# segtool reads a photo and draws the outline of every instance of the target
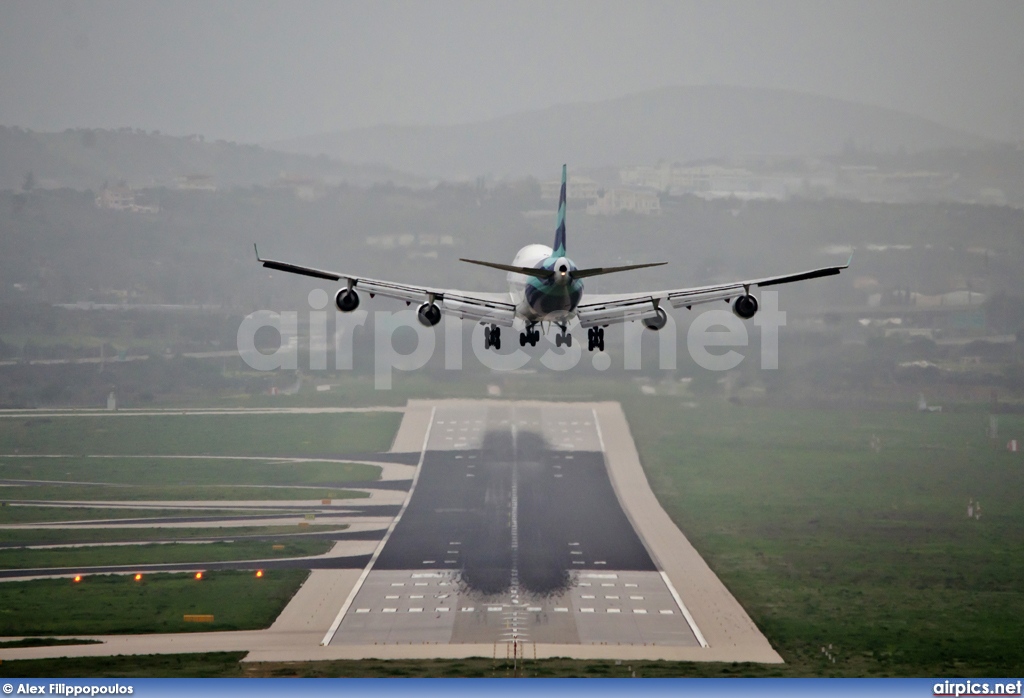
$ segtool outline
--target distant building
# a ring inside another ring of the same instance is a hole
[[[271,188],[291,190],[298,199],[305,201],[313,201],[323,196],[326,190],[323,181],[317,178],[308,176],[282,172],[278,178],[269,184]]]
[[[603,196],[587,206],[586,213],[593,215],[612,215],[622,212],[631,212],[646,215],[661,213],[660,200],[657,194],[650,191],[627,189],[610,189],[605,192]]]
[[[217,188],[214,179],[211,175],[203,174],[190,174],[177,178],[175,182],[176,188],[180,190],[199,191],[216,191]]]
[[[746,200],[783,200],[810,189],[828,191],[835,183],[823,172],[808,173],[781,171],[755,171],[745,167],[728,167],[720,165],[682,166],[664,163],[657,166],[640,166],[620,170],[620,181],[626,186],[646,188],[676,196],[688,194],[708,199],[725,198],[736,198]]]
[[[590,203],[598,199],[600,186],[597,181],[584,177],[570,176],[567,181],[567,200],[572,201],[583,201]],[[560,179],[541,183],[541,194],[543,200],[559,200],[561,185]]]
[[[112,210],[138,212],[159,212],[159,207],[155,205],[141,205],[136,202],[136,193],[130,188],[125,186],[105,187],[95,199],[95,204],[98,208]]]
[[[431,249],[441,246],[454,246],[454,237],[450,235],[443,235],[427,233],[416,234],[404,233],[402,234],[386,234],[366,237],[364,241],[367,247],[380,250],[391,250],[397,248],[410,248],[410,255],[422,256],[427,255],[431,258],[437,258],[436,250]],[[413,252],[412,248],[428,248],[428,252]]]

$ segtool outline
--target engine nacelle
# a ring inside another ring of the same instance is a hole
[[[338,309],[342,312],[351,312],[358,308],[360,300],[357,291],[343,287],[336,295],[335,302]]]
[[[661,330],[667,323],[667,313],[660,307],[656,309],[656,314],[654,317],[642,319],[642,321],[646,328],[656,331]]]
[[[750,319],[757,313],[759,306],[757,299],[753,295],[746,294],[736,298],[733,305],[733,310],[734,314],[743,319]]]
[[[417,319],[422,325],[430,327],[437,325],[440,321],[442,316],[440,308],[435,303],[424,303],[417,309]]]

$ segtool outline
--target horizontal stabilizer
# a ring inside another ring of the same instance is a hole
[[[668,262],[659,262],[657,263],[650,263],[613,267],[603,267],[584,269],[577,269],[572,272],[572,277],[578,279],[607,274],[638,269],[664,265]]]
[[[554,277],[554,271],[548,269],[524,267],[460,258],[460,261],[510,272],[527,275],[542,279],[548,279]]]

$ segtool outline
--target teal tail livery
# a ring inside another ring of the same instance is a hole
[[[345,284],[335,294],[335,304],[341,312],[351,312],[360,305],[360,289],[372,298],[378,295],[418,304],[417,318],[425,326],[436,326],[444,313],[484,324],[484,348],[497,350],[501,349],[501,328],[520,327],[519,346],[536,346],[541,336],[538,327],[545,321],[558,328],[554,341],[557,346],[571,346],[573,338],[568,326],[575,320],[588,331],[588,350],[604,351],[604,329],[612,324],[639,321],[652,330],[661,330],[667,323],[666,307],[691,309],[695,305],[724,300],[732,305],[733,312],[742,319],[751,319],[759,309],[758,298],[751,293],[752,289],[834,275],[849,267],[850,263],[793,273],[705,286],[610,295],[600,294],[584,295],[584,278],[663,265],[667,262],[580,268],[566,256],[567,167],[563,164],[554,245],[530,244],[519,250],[511,264],[465,259],[461,261],[507,272],[507,291],[503,293],[485,293],[411,285],[261,258],[257,250],[257,260],[266,268]]]
[[[553,251],[553,256],[564,256],[566,252],[566,243],[565,236],[566,230],[565,223],[567,191],[567,166],[563,164],[556,229]]]

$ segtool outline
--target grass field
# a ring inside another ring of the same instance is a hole
[[[7,661],[0,663],[0,677],[7,678],[32,677],[72,678],[95,678],[99,677],[122,678],[164,677],[171,678],[216,678],[245,676],[241,659],[247,654],[243,652],[219,653],[128,656],[122,655],[106,657],[76,657],[52,659]]]
[[[308,538],[304,539],[291,539],[284,548],[275,550],[270,541],[247,541],[204,543],[180,543],[52,548],[43,550],[15,549],[0,550],[0,569],[68,567],[171,563],[202,563],[227,560],[244,560],[321,555],[329,551],[334,542]]]
[[[127,455],[187,455],[276,456],[316,456],[384,451],[389,447],[401,418],[397,413],[181,415],[173,413],[157,415],[80,416],[0,419],[0,454]]]
[[[206,486],[195,487],[188,485],[168,486],[92,485],[68,485],[22,486],[8,489],[4,494],[9,501],[100,502],[122,501],[133,502],[160,501],[218,501],[229,507],[235,501],[266,500],[289,500],[356,499],[369,497],[366,492],[347,490],[341,487],[319,486],[290,487],[286,486],[253,486],[242,484]],[[0,510],[0,522],[4,521],[3,516]]]
[[[257,629],[269,626],[308,575],[306,570],[274,570],[257,579],[251,572],[237,571],[209,572],[199,581],[186,574],[147,574],[141,582],[135,582],[131,576],[108,575],[87,577],[78,585],[65,578],[2,583],[0,601],[0,636],[125,634]],[[215,614],[214,623],[185,623],[183,614]]]
[[[182,517],[205,516],[228,516],[249,515],[264,516],[266,513],[253,509],[202,509],[139,508],[93,507],[62,507],[54,506],[9,505],[0,507],[0,524],[34,524],[119,519]]]
[[[331,524],[321,525],[314,524],[300,528],[296,525],[235,527],[225,528],[132,528],[72,529],[50,528],[22,529],[0,529],[0,545],[12,545],[25,546],[76,543],[96,543],[156,541],[231,537],[236,540],[249,537],[278,539],[279,543],[294,537],[301,539],[305,535],[346,530],[347,525]]]
[[[266,501],[365,498],[368,493],[345,490],[344,483],[380,479],[380,467],[355,463],[277,461],[279,457],[325,457],[387,450],[398,426],[401,414],[254,414],[190,416],[168,413],[154,416],[119,415],[6,418],[0,424],[0,466],[0,479],[52,481],[0,487],[0,524],[35,524],[83,520],[256,515],[300,518],[301,512],[277,512],[242,506],[237,509],[152,509],[141,503],[154,500],[222,500],[226,507],[236,500]],[[215,572],[200,583],[184,575],[147,575],[140,584],[122,576],[88,576],[78,585],[63,579],[0,583],[0,635],[66,635],[251,629],[269,626],[308,573],[304,570],[270,571],[259,581],[249,572]],[[35,550],[16,548],[0,549],[0,569],[168,563],[206,564],[210,562],[318,555],[330,549],[332,541],[292,534],[344,529],[345,525],[214,528],[198,520],[193,528],[105,529],[0,529],[0,542],[26,544],[73,542],[121,542],[129,545]],[[287,536],[271,540],[243,539],[231,542],[136,544],[148,540],[212,536]],[[98,506],[51,507],[10,504],[37,500],[96,501]],[[184,613],[215,613],[214,624],[185,624]],[[102,501],[131,501],[130,508],[112,508]],[[196,458],[159,458],[155,456],[200,456]],[[285,544],[285,549],[274,551],[271,543]]]
[[[0,479],[21,480],[64,481],[141,486],[179,486],[184,482],[196,487],[245,484],[272,486],[297,485],[312,486],[333,485],[340,482],[377,480],[380,473],[380,467],[366,464],[319,462],[283,462],[270,459],[137,458],[133,457],[103,458],[51,458],[0,458]]]
[[[688,409],[669,397],[630,400],[624,404],[650,483],[665,508],[789,664],[788,670],[807,675],[1012,675],[1024,673],[1024,650],[1018,621],[1024,614],[1024,553],[1024,514],[1019,494],[1024,488],[1024,459],[986,438],[987,416],[982,412],[942,413],[787,410],[711,403]],[[1000,433],[1024,436],[1024,417],[1001,416]],[[982,502],[982,518],[967,519],[968,499]],[[834,665],[820,650],[831,645]],[[881,451],[871,449],[872,436],[880,439]]]

